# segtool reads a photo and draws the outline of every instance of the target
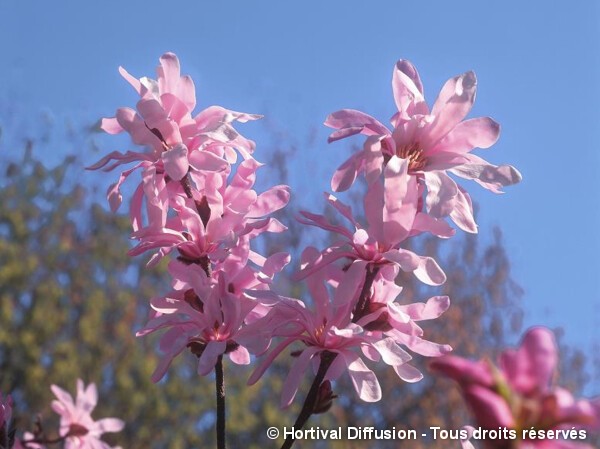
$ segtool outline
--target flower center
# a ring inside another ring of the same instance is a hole
[[[67,436],[71,437],[73,436],[80,437],[78,436],[83,436],[89,433],[88,429],[82,425],[77,423],[72,423],[69,428],[69,430]]]
[[[397,154],[400,158],[408,160],[409,165],[408,172],[415,172],[423,169],[427,164],[427,159],[424,154],[424,150],[420,146],[418,142],[415,142],[402,147],[397,150]]]

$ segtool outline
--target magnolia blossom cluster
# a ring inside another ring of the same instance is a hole
[[[380,361],[392,367],[401,380],[412,382],[420,380],[423,375],[409,363],[412,357],[406,350],[429,357],[442,356],[451,350],[450,346],[427,341],[418,322],[438,318],[450,305],[449,297],[436,296],[423,303],[411,303],[401,296],[402,288],[395,283],[400,270],[413,273],[421,282],[435,286],[443,284],[447,277],[434,259],[416,254],[404,248],[408,239],[426,232],[442,238],[450,238],[456,231],[445,221],[447,216],[465,231],[476,231],[471,201],[468,193],[454,182],[448,173],[471,179],[493,191],[521,180],[518,171],[510,166],[497,167],[470,153],[475,147],[487,148],[498,139],[499,125],[488,117],[463,121],[473,104],[476,87],[475,75],[471,72],[451,79],[444,86],[431,112],[424,101],[422,84],[415,68],[408,61],[399,61],[394,68],[392,85],[398,111],[391,119],[394,130],[390,131],[374,118],[356,110],[341,110],[330,115],[324,123],[334,129],[329,142],[360,133],[367,136],[362,149],[342,165],[333,176],[332,189],[342,192],[352,185],[359,174],[365,174],[367,188],[363,202],[365,223],[356,218],[350,207],[328,192],[324,197],[340,219],[335,221],[314,213],[302,212],[299,221],[329,231],[340,238],[322,251],[310,247],[302,254],[302,266],[295,279],[304,279],[313,299],[310,303],[279,297],[271,292],[255,292],[255,297],[271,307],[270,313],[253,325],[255,333],[282,339],[259,365],[250,379],[250,384],[258,380],[272,360],[296,341],[304,346],[292,353],[296,358],[284,385],[282,407],[291,403],[306,372],[312,370],[330,397],[330,382],[347,372],[359,397],[366,402],[379,401],[382,391],[375,374],[367,364]]]
[[[279,253],[266,257],[251,249],[251,242],[264,232],[281,232],[287,228],[269,215],[285,206],[289,199],[289,187],[280,185],[258,194],[253,188],[261,164],[251,156],[256,144],[237,133],[233,126],[234,121],[244,122],[261,118],[257,115],[234,112],[215,105],[192,116],[196,103],[194,83],[189,76],[181,76],[179,61],[173,53],[161,56],[156,80],[145,77],[137,79],[121,68],[121,73],[141,97],[135,108],[119,108],[115,117],[102,120],[101,129],[112,134],[127,132],[134,143],[143,147],[143,151],[113,152],[89,168],[109,171],[123,164],[136,162],[135,166],[122,172],[117,182],[108,189],[108,199],[113,209],[118,208],[122,200],[120,185],[135,171],[141,171],[141,181],[132,196],[130,214],[134,238],[139,243],[128,252],[132,256],[148,252],[152,254],[147,265],[154,265],[168,255],[172,289],[167,295],[151,299],[152,317],[138,337],[164,329],[160,343],[161,359],[152,379],[157,382],[165,375],[173,359],[187,348],[198,357],[198,374],[208,375],[224,354],[237,364],[250,364],[249,345],[255,340],[245,327],[267,313],[268,308],[246,294],[247,290],[268,290],[275,274],[281,271],[289,262],[289,254]]]
[[[77,394],[75,400],[68,392],[53,384],[51,389],[56,398],[51,404],[52,408],[60,417],[60,422],[57,436],[47,434],[40,420],[36,424],[36,428],[31,432],[26,432],[19,438],[14,438],[14,429],[9,433],[4,434],[4,429],[8,431],[11,415],[11,400],[0,401],[0,425],[3,429],[0,433],[4,438],[0,443],[0,448],[9,449],[44,449],[48,447],[54,447],[60,443],[64,449],[122,449],[118,446],[113,447],[100,439],[103,433],[118,432],[124,428],[124,422],[116,418],[104,418],[96,421],[90,415],[96,406],[98,397],[96,385],[92,383],[86,387],[82,380],[77,380]]]
[[[515,447],[522,449],[593,449],[586,442],[587,432],[600,430],[600,400],[575,399],[570,392],[554,384],[558,361],[558,349],[553,333],[546,328],[536,327],[527,332],[518,348],[505,350],[499,357],[498,365],[494,365],[488,359],[475,362],[456,356],[446,356],[431,363],[432,369],[456,381],[460,387],[465,400],[472,411],[478,427],[492,430],[504,428],[513,430],[514,442],[500,438],[484,440],[486,447],[492,449]],[[467,448],[474,447],[469,443],[465,442]]]
[[[449,297],[435,296],[422,303],[411,303],[395,281],[400,271],[413,273],[421,282],[436,286],[445,283],[446,275],[435,260],[406,249],[408,239],[426,232],[445,239],[456,233],[446,217],[468,232],[476,232],[470,196],[448,174],[470,179],[493,191],[521,180],[518,172],[510,166],[495,166],[470,153],[475,147],[488,148],[498,139],[499,125],[488,117],[462,121],[473,105],[477,85],[472,71],[447,81],[431,111],[424,101],[422,84],[415,68],[408,61],[398,61],[391,81],[398,111],[392,118],[393,132],[361,111],[341,110],[327,117],[326,124],[334,129],[330,142],[360,133],[368,136],[361,151],[344,163],[333,176],[332,187],[336,192],[348,189],[360,173],[366,177],[367,189],[364,199],[364,223],[355,216],[350,207],[329,193],[325,199],[345,224],[308,212],[301,212],[300,222],[335,233],[340,238],[322,251],[309,247],[304,252],[296,279],[305,281],[312,299],[305,301],[280,296],[270,289],[274,276],[290,262],[289,254],[260,255],[252,249],[252,241],[264,232],[282,232],[286,227],[269,215],[285,206],[290,198],[288,186],[276,186],[260,194],[253,189],[259,164],[253,157],[254,143],[244,138],[233,127],[233,122],[258,119],[257,115],[234,112],[214,105],[192,116],[196,102],[194,84],[188,76],[181,76],[178,58],[169,52],[161,57],[156,79],[135,78],[121,68],[121,73],[141,97],[135,109],[119,108],[115,117],[102,120],[102,129],[111,134],[127,132],[142,151],[113,152],[89,168],[109,171],[123,164],[133,163],[108,190],[108,198],[113,210],[121,205],[120,185],[137,169],[142,179],[132,196],[130,214],[136,246],[128,252],[133,256],[151,251],[150,265],[168,256],[172,291],[151,300],[152,317],[139,336],[163,330],[160,342],[161,359],[152,379],[158,382],[166,373],[173,359],[187,348],[198,357],[198,374],[209,375],[226,354],[236,364],[250,364],[252,354],[263,355],[248,383],[259,381],[273,360],[289,348],[295,360],[285,382],[281,402],[284,407],[292,403],[304,375],[313,369],[318,398],[309,413],[326,410],[334,396],[331,382],[348,372],[359,398],[371,402],[381,399],[381,386],[369,365],[380,361],[392,367],[400,378],[411,383],[420,380],[423,375],[410,364],[411,352],[430,357],[442,356],[451,350],[450,346],[427,341],[418,322],[438,318],[449,306]]]

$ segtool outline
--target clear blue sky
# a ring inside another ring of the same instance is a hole
[[[64,117],[83,122],[110,115],[118,106],[134,104],[134,93],[116,72],[120,64],[137,76],[153,75],[158,58],[165,50],[178,53],[184,69],[196,82],[199,108],[216,103],[233,109],[266,114],[275,128],[284,130],[299,150],[291,161],[292,187],[300,194],[305,188],[327,190],[330,174],[344,156],[343,144],[328,146],[325,142],[327,131],[321,124],[328,113],[344,107],[359,108],[386,121],[394,111],[390,82],[392,66],[399,57],[413,61],[421,73],[430,104],[446,78],[473,68],[479,77],[479,92],[472,116],[491,115],[502,124],[501,140],[483,156],[495,163],[511,163],[521,170],[525,181],[498,197],[472,184],[467,187],[481,206],[479,218],[483,235],[494,225],[502,226],[516,277],[525,290],[526,323],[565,327],[567,342],[586,345],[600,338],[600,236],[600,156],[600,14],[596,1],[463,1],[283,1],[172,2],[132,1],[73,2],[34,2],[30,0],[0,0],[0,43],[3,59],[0,74],[0,101],[19,103],[19,112],[34,117],[49,109],[61,121]],[[267,138],[262,126],[244,125],[243,132],[259,140]],[[87,163],[97,156],[87,155]]]

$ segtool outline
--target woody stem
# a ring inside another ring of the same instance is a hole
[[[302,408],[294,424],[293,429],[296,431],[302,429],[312,414],[314,410],[320,387],[329,368],[337,355],[336,353],[324,352],[321,356],[321,360],[318,371],[306,397]],[[292,432],[292,435],[288,435],[285,441],[281,447],[281,449],[290,449],[295,441],[296,440]]]
[[[225,433],[226,429],[225,412],[225,389],[223,365],[223,356],[221,355],[217,358],[217,363],[215,366],[215,382],[216,392],[217,414],[216,426],[217,438],[217,449],[226,449],[226,444]]]

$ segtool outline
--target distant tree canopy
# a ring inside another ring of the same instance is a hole
[[[42,412],[45,421],[57,423],[49,407],[52,396],[49,387],[53,382],[72,392],[77,378],[98,384],[100,397],[95,417],[116,416],[127,422],[125,430],[106,439],[127,449],[148,448],[173,449],[214,446],[214,388],[212,379],[197,377],[193,355],[180,356],[169,371],[167,379],[156,385],[149,380],[157,362],[153,338],[136,339],[133,334],[147,320],[149,298],[169,290],[164,264],[150,270],[144,267],[145,258],[131,259],[126,255],[130,230],[128,219],[121,214],[114,214],[90,200],[90,190],[79,183],[83,175],[75,158],[69,157],[53,169],[33,158],[29,142],[21,158],[0,161],[0,173],[5,174],[0,193],[0,374],[0,391],[13,393],[18,429],[27,431],[36,412]],[[402,277],[403,297],[408,303],[423,300],[434,294],[448,294],[453,302],[445,317],[425,328],[430,340],[451,344],[460,355],[478,357],[488,354],[491,358],[520,327],[520,289],[511,278],[509,259],[503,247],[500,232],[496,230],[492,243],[484,246],[480,236],[457,237],[452,244],[424,238],[418,242],[424,252],[436,258],[449,277],[442,291],[422,289],[411,276]],[[311,418],[311,425],[375,425],[379,428],[427,429],[430,425],[456,429],[470,421],[455,386],[429,374],[415,386],[402,383],[391,369],[377,372],[383,388],[383,400],[377,404],[361,404],[345,379],[335,384],[334,391],[340,395],[330,413]],[[299,408],[298,404],[283,412],[279,408],[279,396],[289,360],[281,360],[255,387],[245,387],[251,369],[225,364],[228,397],[228,436],[231,447],[259,448],[276,446],[264,435],[268,426],[291,426]],[[270,242],[279,249],[297,245],[304,229],[293,225],[289,233]],[[388,447],[419,448],[447,448],[447,444],[421,440],[414,442],[388,442]],[[319,443],[331,447],[375,447],[372,441]],[[572,387],[581,386],[585,379],[571,375]],[[300,287],[284,282],[294,294],[303,294]],[[582,364],[580,353],[568,358]],[[305,442],[297,447],[315,447],[314,442]],[[417,362],[425,372],[426,359]]]

